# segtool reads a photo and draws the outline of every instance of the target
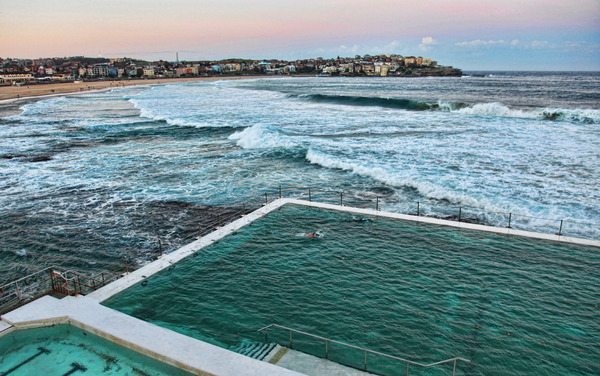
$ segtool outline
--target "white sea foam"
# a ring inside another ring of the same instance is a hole
[[[234,96],[223,95],[222,90],[231,90],[227,88],[216,88],[212,86],[191,86],[184,89],[191,92],[190,96],[180,95],[181,88],[175,85],[167,85],[142,92],[138,95],[127,98],[140,112],[140,116],[150,120],[163,121],[170,125],[188,127],[195,127],[199,128],[212,127],[218,128],[225,127],[235,127],[248,126],[248,122],[244,122],[242,109],[232,114],[231,109],[240,104],[238,98]],[[256,111],[253,106],[245,106],[244,111]]]
[[[445,101],[439,100],[438,103],[438,107],[440,111],[449,112],[456,111],[460,109],[460,105],[457,103],[449,101]]]
[[[136,99],[135,97],[127,99],[134,105],[134,108],[138,109],[140,112],[140,116],[151,120],[164,120],[164,117],[162,117],[158,115],[153,113],[150,109],[145,107],[142,101]]]
[[[206,124],[202,124],[195,121],[188,120],[180,116],[182,115],[174,115],[167,113],[159,113],[158,107],[154,106],[152,108],[143,101],[137,100],[134,98],[130,98],[129,101],[133,103],[134,107],[140,111],[140,116],[147,119],[151,120],[160,121],[164,121],[168,124],[178,126],[190,126],[201,127],[206,126]]]
[[[22,249],[18,250],[14,252],[17,256],[21,256],[22,257],[27,256],[27,254],[28,254],[26,249]]]
[[[547,108],[537,111],[540,117],[551,120],[562,120],[586,123],[593,124],[600,124],[600,110],[590,109],[556,109]]]
[[[234,133],[227,138],[231,140],[235,140],[237,145],[243,148],[248,149],[271,148],[288,148],[296,145],[284,136],[273,130],[270,130],[269,127],[261,124],[257,124],[238,132]]]
[[[496,103],[486,103],[476,104],[472,106],[462,108],[455,111],[462,114],[487,116],[504,117],[529,118],[534,119],[540,117],[536,112],[511,109],[501,103],[494,102]]]
[[[43,120],[44,116],[47,118],[57,111],[54,110],[69,101],[66,97],[53,97],[39,100],[35,102],[24,105],[19,108],[23,111],[18,115],[17,115],[12,118],[26,118],[30,121]]]
[[[490,103],[482,103],[458,109],[451,103],[441,102],[439,104],[441,110],[446,111],[451,111],[463,114],[484,116],[547,120],[568,121],[587,123],[600,124],[600,110],[590,109],[568,109],[548,108],[524,110],[511,108],[501,103],[496,102]]]
[[[346,162],[339,159],[311,149],[309,149],[305,157],[310,163],[319,165],[323,167],[345,170],[357,175],[371,178],[374,180],[389,186],[401,188],[405,187],[414,189],[421,195],[428,198],[438,200],[444,200],[454,204],[460,204],[482,209],[488,211],[498,211],[499,209],[493,205],[488,200],[482,199],[477,199],[473,197],[459,192],[455,192],[446,187],[411,176],[400,176],[383,167],[375,167],[362,165],[358,163]]]
[[[455,80],[408,80],[336,79],[328,80],[283,78],[279,80],[234,81],[223,84],[172,85],[100,94],[88,100],[71,98],[48,98],[25,107],[26,111],[16,122],[0,127],[1,162],[7,178],[0,184],[5,191],[4,208],[17,211],[38,194],[65,196],[64,202],[49,201],[48,209],[73,216],[80,214],[69,192],[80,190],[104,203],[92,202],[81,205],[98,208],[94,217],[101,218],[122,202],[179,200],[212,204],[252,198],[278,183],[344,190],[359,197],[372,197],[370,187],[392,188],[386,204],[393,208],[413,200],[452,212],[457,206],[479,208],[483,211],[509,212],[547,218],[568,218],[599,223],[597,186],[599,140],[593,123],[598,121],[598,110],[576,110],[594,104],[579,101],[561,102],[564,95],[551,100],[523,94],[520,87],[513,101],[508,94],[498,95],[487,88],[476,87],[481,80],[463,81],[457,89]],[[354,97],[408,98],[429,104],[432,98],[445,98],[429,110],[415,111],[363,106],[341,106],[334,103],[299,101],[283,93],[298,95],[310,93]],[[166,124],[189,127],[239,127],[238,132],[210,132],[170,127]],[[131,134],[111,125],[118,121],[136,123]],[[50,161],[30,162],[39,156],[50,156]],[[242,154],[234,145],[253,150]],[[115,192],[115,197],[105,197],[104,191]],[[531,220],[532,228],[544,227]],[[305,160],[297,158],[306,149]],[[474,90],[463,87],[475,84]]]

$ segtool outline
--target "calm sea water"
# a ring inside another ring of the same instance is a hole
[[[459,356],[471,360],[472,364],[458,363],[459,375],[597,375],[600,370],[600,322],[598,318],[598,297],[600,255],[597,248],[580,246],[374,217],[369,222],[354,222],[351,214],[289,205],[185,259],[104,302],[108,306],[158,325],[228,348],[263,339],[256,331],[272,323],[427,364]],[[363,352],[330,345],[329,358],[360,368],[364,358]],[[388,375],[405,375],[405,366],[371,355],[370,369]],[[294,334],[292,343],[296,349],[324,356],[325,342]],[[410,375],[451,375],[451,366],[428,369],[411,367]],[[268,340],[288,345],[289,332],[271,329]],[[319,230],[323,238],[309,238],[296,235]]]
[[[23,106],[22,115],[0,118],[0,280],[9,280],[53,263],[81,269],[101,269],[119,263],[125,254],[141,260],[160,240],[167,251],[176,248],[192,239],[182,230],[193,225],[196,205],[232,205],[274,194],[280,184],[289,194],[311,193],[335,202],[343,190],[345,200],[381,200],[380,207],[388,211],[415,212],[419,201],[421,214],[453,216],[459,209],[482,222],[504,226],[511,212],[514,227],[557,233],[560,219],[564,220],[564,234],[600,238],[600,227],[583,223],[600,223],[600,89],[600,73],[501,73],[481,77],[447,78],[282,78],[203,82],[127,88],[103,93],[46,98]]]

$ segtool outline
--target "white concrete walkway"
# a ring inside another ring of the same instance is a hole
[[[372,376],[373,374],[365,372],[330,361],[297,351],[289,349],[286,353],[280,360],[275,363],[278,366],[297,371],[310,376]]]
[[[148,356],[198,375],[233,376],[245,375],[250,376],[279,375],[284,376],[303,376],[300,373],[247,357],[140,320],[100,305],[96,300],[86,297],[67,297],[60,300],[46,296],[2,316],[3,321],[18,329],[54,325],[67,323],[87,331]]]
[[[19,329],[68,323],[75,326],[159,360],[196,374],[225,376],[234,375],[256,376],[269,375],[294,376],[308,375],[313,376],[363,376],[368,374],[336,363],[291,350],[277,361],[276,365],[256,360],[168,330],[102,306],[100,302],[158,272],[163,269],[243,227],[286,204],[294,204],[365,215],[376,216],[435,224],[489,232],[600,247],[600,241],[581,239],[509,229],[392,213],[291,199],[279,199],[217,230],[210,234],[163,257],[84,297],[68,297],[60,300],[47,296],[19,308],[2,316],[0,323],[0,334],[7,332],[13,327]]]

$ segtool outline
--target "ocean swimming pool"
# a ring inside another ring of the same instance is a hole
[[[192,374],[143,355],[78,328],[67,324],[63,324],[55,326],[13,331],[0,337],[0,375],[5,376],[73,375],[139,376],[191,376]]]
[[[457,374],[479,375],[518,374],[554,375],[559,374],[593,375],[597,373],[600,353],[600,328],[597,320],[600,259],[596,248],[369,216],[370,221],[354,221],[352,214],[294,205],[286,205],[267,216],[107,300],[103,304],[147,321],[226,348],[235,348],[242,342],[262,339],[255,330],[274,323],[416,361],[428,363],[458,356],[473,360],[471,364],[460,364]],[[322,352],[320,344],[295,339],[295,347],[314,353]],[[361,354],[349,354],[344,349],[334,349],[340,358],[348,358],[359,366]],[[449,374],[447,369],[411,369],[411,374]],[[297,237],[297,233],[323,232],[323,238]]]

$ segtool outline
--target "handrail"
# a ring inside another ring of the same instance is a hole
[[[54,267],[50,266],[32,273],[28,275],[4,284],[4,285],[1,286],[6,286],[12,284],[24,281],[38,274],[40,274],[52,269],[56,267]]]
[[[84,293],[82,287],[90,289],[94,291],[99,287],[105,286],[108,283],[114,278],[118,277],[118,273],[106,272],[102,272],[95,276],[88,276],[72,270],[54,267],[50,269],[58,275],[65,281],[65,291],[59,291],[68,294],[66,295]],[[51,274],[51,278],[53,283],[53,288],[55,288],[53,278],[57,275]],[[69,283],[73,283],[73,290],[70,290]],[[109,279],[104,277],[105,273],[109,275]]]
[[[2,314],[27,303],[51,292],[55,291],[69,295],[75,295],[95,290],[100,287],[104,286],[120,276],[120,273],[111,271],[102,272],[94,276],[87,276],[69,269],[54,266],[50,266],[13,281],[0,285],[0,314]]]
[[[52,289],[47,273],[52,270],[52,267],[48,267],[13,281],[0,285],[0,314],[4,313],[35,299],[45,294]]]
[[[268,330],[273,327],[283,329],[290,332],[290,343],[289,347],[292,348],[293,343],[292,332],[304,335],[325,341],[325,359],[328,359],[328,346],[329,342],[366,352],[365,353],[363,368],[366,372],[367,368],[367,353],[373,354],[404,362],[407,364],[407,374],[408,376],[409,366],[413,365],[426,368],[453,362],[453,370],[452,375],[455,375],[457,361],[463,361],[471,364],[471,361],[465,358],[457,357],[429,364],[425,364],[391,355],[349,344],[328,338],[279,325],[277,324],[271,324],[258,330],[256,332],[265,332],[265,341],[268,341]]]

